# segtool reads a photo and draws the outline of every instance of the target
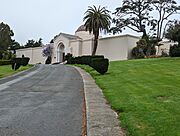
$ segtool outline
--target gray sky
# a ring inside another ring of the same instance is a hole
[[[120,5],[121,1],[122,0],[75,0],[77,1],[71,0],[0,0],[1,5],[0,12],[0,22],[4,22],[8,24],[11,28],[15,34],[14,38],[19,42],[24,44],[28,39],[33,39],[37,40],[41,37],[43,39],[43,43],[46,43],[50,41],[53,37],[61,32],[67,33],[74,34],[75,30],[82,24],[83,24],[83,20],[84,12],[87,10],[88,6],[96,5],[107,6],[108,9],[114,11],[115,8]]]
[[[48,43],[53,37],[61,32],[67,33],[74,34],[75,30],[83,23],[84,12],[87,10],[88,6],[96,5],[98,6],[99,5],[107,7],[110,11],[114,12],[115,8],[119,6],[121,6],[121,1],[123,0],[75,0],[77,1],[69,0],[0,0],[1,5],[0,12],[0,22],[8,23],[15,34],[14,39],[18,41],[19,43],[23,44],[29,39],[33,39],[38,40],[39,38],[43,38],[43,43]],[[179,2],[180,4],[180,0],[176,0]]]

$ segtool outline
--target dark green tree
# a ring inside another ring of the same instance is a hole
[[[170,47],[169,55],[172,57],[180,57],[180,21],[176,21],[173,23],[171,23],[165,34],[165,36],[166,38],[171,40],[175,42],[178,42],[178,44],[174,44],[174,45]]]
[[[20,49],[21,47],[21,45],[16,41],[15,40],[13,44],[9,46],[9,49],[12,50]]]
[[[3,56],[3,52],[4,54],[8,49],[9,47],[13,45],[14,41],[13,39],[12,41],[12,38],[14,35],[13,31],[10,29],[9,25],[6,24],[2,22],[1,24],[0,22],[0,58],[1,60]]]
[[[171,22],[173,21],[169,20],[169,18],[174,14],[178,14],[179,10],[180,12],[180,7],[177,3],[176,0],[152,0],[151,2],[153,9],[157,12],[155,12],[157,16],[157,19],[156,16],[152,18],[154,18],[154,23],[155,21],[156,26],[154,30],[154,36],[157,42],[161,41],[164,35],[163,35],[165,31],[167,25]],[[164,30],[163,28],[164,26]]]
[[[33,47],[35,43],[36,42],[32,39],[33,40],[28,40],[26,44],[23,46],[26,48]]]
[[[115,13],[115,17],[113,20],[114,25],[115,23],[115,27],[113,27],[110,29],[114,32],[113,33],[121,32],[124,30],[122,29],[128,28],[136,32],[142,32],[145,37],[146,33],[146,25],[151,26],[151,28],[152,30],[155,26],[154,21],[149,19],[151,18],[150,13],[153,9],[150,4],[151,3],[150,1],[152,0],[123,0],[122,6],[117,8],[116,9],[114,15]]]
[[[105,33],[108,32],[110,27],[111,21],[110,11],[108,10],[104,7],[101,8],[100,6],[98,7],[97,7],[93,5],[92,7],[89,6],[87,11],[85,12],[85,16],[83,20],[85,21],[85,24],[84,24],[86,28],[86,30],[90,32],[91,33],[93,33],[94,37],[94,45],[92,53],[93,57],[96,53],[96,51],[98,44],[98,40],[100,31],[104,31]]]
[[[173,14],[177,14],[180,9],[180,6],[178,6],[176,0],[123,0],[123,3],[121,7],[116,8],[115,15],[115,19],[114,17],[113,22],[116,26],[111,29],[114,33],[118,32],[122,32],[123,29],[128,28],[136,32],[143,32],[143,36],[147,35],[146,34],[147,28],[148,25],[149,34],[150,32],[156,41],[157,41],[156,44],[160,41],[162,40],[164,31],[168,23],[171,22],[169,19]],[[156,13],[155,17],[154,13]]]
[[[40,47],[42,45],[42,41],[41,37],[38,41],[32,40],[34,39],[28,40],[28,41],[24,46],[25,48],[34,47]]]
[[[165,34],[165,36],[166,38],[171,40],[175,42],[178,42],[179,47],[180,45],[180,21],[176,21],[173,23],[171,23]]]
[[[39,40],[34,43],[33,47],[40,47],[42,44],[42,38],[39,39]]]

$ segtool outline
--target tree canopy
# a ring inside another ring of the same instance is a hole
[[[143,32],[143,34],[146,34],[146,26],[149,25],[150,25],[154,27],[154,25],[152,21],[151,23],[149,11],[152,11],[152,7],[150,5],[150,0],[123,0],[123,3],[121,7],[116,8],[115,13],[115,17],[113,20],[113,24],[114,22],[116,26],[111,29],[113,32],[114,33],[118,32],[122,32],[126,27],[129,28],[134,31],[139,32]]]
[[[24,48],[35,47],[40,47],[42,44],[42,39],[41,38],[37,41],[36,41],[32,39],[27,41],[27,42],[24,46]]]
[[[156,28],[154,30],[154,37],[158,40],[156,41],[161,41],[164,35],[165,29],[166,29],[166,25],[167,25],[172,21],[168,18],[174,14],[178,14],[179,10],[180,12],[180,7],[175,0],[152,0],[151,3],[153,8],[156,12],[158,15],[158,16],[156,19],[154,16],[154,20],[156,23]],[[164,26],[164,30],[163,28]]]
[[[178,42],[179,46],[180,44],[180,21],[176,21],[173,23],[171,23],[165,34],[165,36],[166,38],[171,40],[175,42]]]
[[[116,8],[115,15],[115,19],[114,17],[113,22],[116,26],[111,29],[114,33],[118,32],[122,32],[124,28],[129,28],[134,31],[139,32],[143,32],[143,36],[146,32],[148,29],[148,33],[152,35],[157,41],[161,41],[165,30],[163,27],[166,28],[166,25],[170,22],[169,17],[173,15],[173,14],[177,14],[180,9],[180,6],[178,6],[176,1],[174,0],[123,0],[123,3],[121,7]]]
[[[8,49],[8,47],[13,45],[15,41],[11,38],[15,35],[14,34],[13,32],[10,28],[9,25],[6,24],[2,22],[1,24],[0,22],[0,50],[2,51],[3,50],[4,51]]]

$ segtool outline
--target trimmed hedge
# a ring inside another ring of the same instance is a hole
[[[69,55],[68,58],[69,59],[66,59],[68,64],[82,64],[89,65],[90,67],[91,63],[91,60],[96,58],[103,59],[104,59],[104,56],[103,55],[89,56],[85,56],[73,57]]]
[[[20,63],[12,63],[12,69],[15,70],[19,69],[21,65]]]
[[[105,74],[108,71],[109,61],[108,59],[104,59],[104,56],[102,55],[90,56],[86,56],[72,57],[72,55],[68,54],[67,54],[65,58],[66,58],[67,62],[67,64],[81,64],[88,65],[95,69],[95,70],[101,74]]]
[[[48,56],[45,62],[45,64],[51,64],[51,58],[52,57]]]
[[[27,66],[29,62],[30,58],[26,57],[23,57],[21,61],[21,65],[23,66]]]
[[[72,56],[73,55],[69,53],[68,52],[66,56],[65,54],[65,60],[67,60],[67,63],[71,60]]]
[[[11,65],[12,61],[11,63],[11,60],[0,60],[0,66],[5,65]]]
[[[21,65],[24,66],[28,65],[30,58],[26,57],[22,57],[24,58],[13,58],[12,61],[12,69],[15,70],[19,69],[19,68]]]
[[[104,74],[108,71],[109,61],[108,59],[104,59],[98,58],[99,59],[95,58],[97,59],[92,59],[91,66],[92,67],[98,72],[101,74]]]

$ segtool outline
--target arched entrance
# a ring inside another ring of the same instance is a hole
[[[64,60],[64,53],[65,55],[64,50],[65,47],[63,43],[60,43],[57,48],[57,62],[63,62]]]

